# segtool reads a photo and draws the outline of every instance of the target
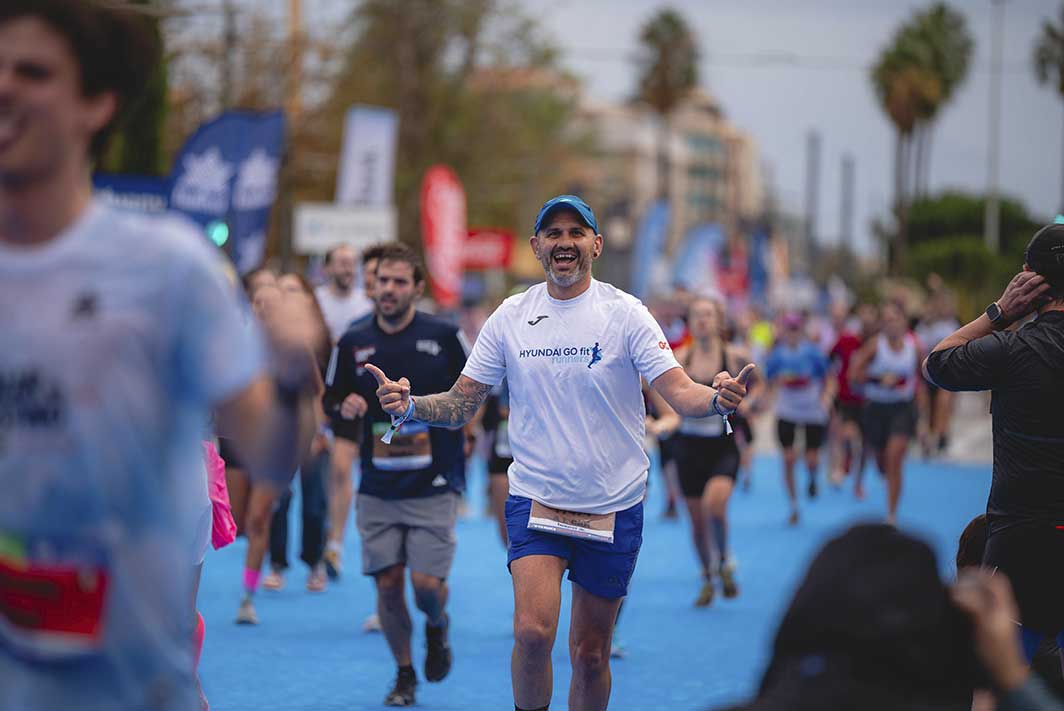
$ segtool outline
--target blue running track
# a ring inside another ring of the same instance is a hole
[[[616,636],[627,650],[627,658],[613,661],[612,711],[693,710],[743,699],[754,691],[767,660],[776,625],[809,559],[824,539],[859,520],[883,520],[886,494],[880,478],[871,472],[866,479],[867,500],[856,502],[848,486],[841,492],[822,485],[817,500],[802,499],[802,524],[788,528],[778,456],[756,458],[751,492],[736,491],[731,503],[731,547],[737,559],[741,595],[735,600],[716,599],[708,610],[691,606],[701,584],[686,521],[664,521],[661,479],[653,472],[641,555]],[[241,628],[233,623],[240,592],[244,540],[207,556],[198,604],[208,624],[201,679],[214,711],[354,711],[379,708],[396,672],[383,636],[361,632],[362,621],[375,609],[371,582],[360,575],[357,534],[352,523],[348,529],[345,577],[317,596],[304,590],[306,573],[293,540],[289,557],[298,563],[289,572],[284,591],[258,593],[256,603],[261,625]],[[413,607],[415,665],[419,674],[418,707],[443,711],[512,709],[510,674],[512,591],[494,521],[483,515],[485,479],[482,466],[473,466],[470,479],[470,515],[459,522],[457,559],[451,580],[451,641],[455,656],[454,670],[444,682],[431,685],[423,680],[424,617]],[[900,515],[900,527],[923,537],[938,551],[943,576],[952,576],[956,539],[968,520],[984,510],[991,467],[912,461],[907,466]],[[565,710],[570,672],[567,647],[569,583],[565,582],[560,626],[554,652],[554,711]],[[292,504],[292,533],[298,536],[298,503]]]

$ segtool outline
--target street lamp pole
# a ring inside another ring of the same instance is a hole
[[[991,0],[992,7],[991,24],[991,62],[988,147],[988,183],[984,222],[984,241],[987,248],[991,253],[997,253],[1000,247],[1000,214],[999,191],[1001,102],[1001,82],[1005,0]]]

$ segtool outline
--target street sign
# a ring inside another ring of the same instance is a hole
[[[396,240],[397,228],[396,212],[394,207],[372,206],[342,206],[329,203],[298,203],[295,207],[293,219],[293,248],[297,253],[309,255],[323,254],[340,243],[350,244],[357,252],[378,243]]]

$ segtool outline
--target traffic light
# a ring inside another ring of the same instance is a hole
[[[223,247],[229,239],[229,226],[225,221],[215,220],[207,224],[206,228],[206,234],[216,246]]]

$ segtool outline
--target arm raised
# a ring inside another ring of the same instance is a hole
[[[401,417],[407,414],[412,399],[414,404],[413,412],[408,415],[413,419],[434,426],[458,429],[471,420],[488,395],[491,387],[460,374],[449,392],[411,398],[409,381],[405,377],[393,382],[376,366],[367,363],[366,368],[375,378],[379,386],[376,392],[383,410],[391,416]]]

